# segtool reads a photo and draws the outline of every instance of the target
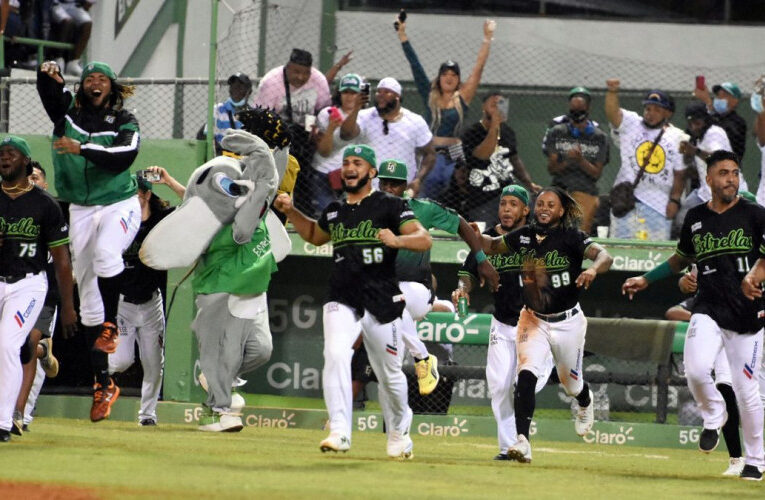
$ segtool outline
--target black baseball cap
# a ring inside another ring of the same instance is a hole
[[[240,72],[236,72],[238,73],[233,74],[228,78],[227,82],[230,86],[233,82],[238,81],[250,88],[252,87],[252,83],[250,79],[247,74]]]
[[[439,68],[439,76],[446,71],[450,70],[454,72],[460,77],[460,68],[457,62],[449,60],[441,64]]]
[[[642,103],[644,105],[654,104],[671,111],[672,107],[670,100],[667,94],[660,90],[650,90],[646,95]]]
[[[693,101],[686,106],[685,111],[685,115],[688,120],[699,119],[705,119],[710,116],[707,107],[705,103],[697,100],[698,101]]]
[[[289,62],[308,67],[312,66],[312,57],[311,53],[305,50],[297,48],[293,48],[289,58]]]

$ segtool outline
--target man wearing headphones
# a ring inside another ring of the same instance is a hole
[[[580,228],[589,235],[594,216],[599,204],[597,182],[609,157],[609,143],[607,134],[598,128],[589,117],[590,107],[590,95],[586,88],[578,87],[571,91],[569,102],[569,110],[564,121],[551,127],[544,136],[543,152],[548,156],[548,170],[552,177],[552,185],[567,190],[580,205],[583,213]]]

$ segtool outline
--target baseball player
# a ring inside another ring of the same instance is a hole
[[[592,391],[583,379],[582,363],[587,321],[578,302],[580,288],[588,288],[597,275],[609,269],[613,260],[603,247],[591,241],[588,235],[577,228],[581,211],[575,200],[565,191],[555,186],[540,191],[536,200],[533,223],[512,232],[495,238],[484,237],[484,250],[492,254],[512,252],[522,267],[520,281],[524,306],[521,311],[517,328],[518,375],[514,398],[515,419],[518,438],[516,444],[509,448],[507,454],[509,459],[528,464],[531,460],[531,448],[528,437],[535,406],[535,390],[539,378],[545,376],[547,357],[552,354],[559,379],[567,393],[575,398],[579,406],[575,419],[575,432],[582,437],[590,430],[594,422]],[[587,270],[582,271],[582,261],[586,258],[594,261]]]
[[[31,170],[29,145],[23,139],[15,136],[6,136],[0,143],[0,175],[2,177],[0,199],[0,441],[9,441],[14,409],[22,379],[22,370],[19,352],[42,310],[47,290],[47,280],[45,274],[48,252],[53,256],[62,301],[62,323],[67,336],[72,333],[77,320],[73,305],[72,273],[68,250],[68,228],[58,203],[44,191],[28,181]]]
[[[74,270],[79,291],[81,323],[85,326],[88,345],[92,345],[91,360],[96,380],[90,418],[94,422],[107,418],[120,390],[109,376],[107,354],[115,352],[119,339],[116,322],[124,266],[122,255],[134,238],[140,225],[141,210],[136,192],[136,180],[128,171],[139,151],[139,128],[136,118],[123,107],[125,99],[133,94],[133,87],[118,83],[114,71],[104,62],[91,62],[84,68],[76,95],[65,87],[60,69],[54,61],[42,63],[37,76],[37,88],[44,107],[54,124],[53,160],[56,190],[60,199],[70,203],[69,220]]]
[[[491,255],[488,259],[500,275],[500,286],[494,293],[494,310],[491,321],[490,332],[490,341],[487,352],[486,378],[490,393],[492,408],[497,425],[499,452],[493,460],[511,460],[506,452],[517,441],[517,437],[512,397],[517,374],[516,333],[519,316],[523,305],[520,280],[521,262],[515,255]],[[500,199],[498,213],[499,224],[486,229],[483,234],[493,238],[507,234],[525,225],[529,211],[528,206],[529,195],[527,190],[519,185],[510,185],[503,188]],[[461,297],[466,298],[469,305],[470,295],[478,279],[478,260],[475,253],[471,252],[458,272],[458,288],[452,292],[452,301],[456,305]],[[547,357],[547,366],[537,379],[536,392],[540,391],[546,384],[553,365],[552,356]]]
[[[404,351],[401,344],[402,320],[405,304],[395,273],[395,259],[399,248],[423,252],[431,248],[431,236],[416,219],[406,200],[372,189],[371,180],[377,175],[375,151],[367,145],[354,145],[344,149],[341,175],[347,199],[332,202],[326,207],[318,221],[309,218],[294,208],[291,198],[285,194],[278,195],[274,207],[285,214],[303,239],[317,246],[332,241],[334,262],[327,301],[323,307],[324,350],[323,389],[329,416],[330,435],[319,444],[322,451],[348,451],[351,444],[352,414],[351,361],[354,343],[360,329],[373,368],[379,381],[380,401],[388,435],[387,452],[389,457],[405,459],[412,457],[413,444],[409,434],[413,411],[408,407],[407,381],[401,370]]]
[[[430,310],[433,300],[430,261],[430,252],[415,252],[401,249],[396,258],[396,275],[399,281],[399,287],[405,298],[406,306],[402,319],[404,328],[402,332],[404,343],[414,358],[420,395],[428,395],[434,390],[438,382],[437,357],[428,353],[426,346],[417,336],[415,321],[422,320]],[[416,218],[425,229],[440,229],[451,234],[459,234],[472,250],[482,256],[481,241],[463,217],[431,200],[406,198]],[[381,162],[378,171],[379,186],[380,190],[401,198],[407,187],[407,165],[400,160],[390,159]],[[496,290],[499,278],[497,272],[485,257],[478,263],[478,272],[482,283],[487,280],[492,290]]]
[[[738,196],[740,173],[738,159],[734,153],[718,150],[708,156],[706,181],[712,192],[712,200],[689,210],[683,223],[677,249],[670,258],[642,276],[626,279],[621,291],[631,297],[659,279],[669,277],[696,261],[698,268],[698,291],[684,345],[684,359],[688,386],[701,411],[704,422],[699,441],[699,450],[708,454],[717,447],[721,428],[727,420],[724,400],[714,383],[712,373],[718,353],[723,349],[730,365],[732,382],[739,409],[745,449],[745,463],[740,478],[761,481],[765,457],[763,449],[763,407],[759,395],[758,380],[762,355],[762,318],[765,314],[759,286],[762,280],[756,265],[751,274],[746,273],[765,249],[761,247],[765,230],[765,208],[747,201]]]

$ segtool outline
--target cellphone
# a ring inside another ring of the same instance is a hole
[[[159,182],[161,177],[159,173],[146,169],[140,170],[136,172],[137,177],[144,179],[149,182]]]
[[[701,75],[697,75],[699,76],[696,76],[695,81],[696,88],[702,90],[706,88],[705,81],[705,76]]]
[[[336,107],[332,106],[329,111],[330,118],[334,119],[335,120],[343,120],[342,115]]]
[[[365,82],[360,85],[360,89],[361,93],[367,95],[367,97],[370,93],[370,84],[367,82]]]
[[[497,103],[496,103],[498,110],[503,117],[503,119],[507,119],[509,112],[509,101],[505,97],[501,96],[497,99]]]
[[[398,21],[394,22],[394,27],[395,31],[398,31],[400,24],[398,23],[403,23],[405,22],[407,18],[407,14],[405,10],[406,9],[401,8],[398,17]]]

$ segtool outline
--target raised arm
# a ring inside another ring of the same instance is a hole
[[[359,93],[355,96],[354,106],[350,113],[347,115],[340,128],[340,137],[344,140],[349,140],[357,137],[360,133],[360,129],[357,122],[359,112],[362,108],[364,104],[368,99],[367,95]]]
[[[319,226],[315,220],[308,217],[294,207],[290,196],[284,193],[277,195],[274,201],[274,208],[285,214],[296,230],[302,239],[316,246],[322,245],[330,241],[330,235],[323,231]]]
[[[45,61],[41,66],[37,74],[36,87],[42,103],[46,112],[54,124],[58,123],[63,119],[71,104],[74,98],[73,94],[64,86],[64,81],[61,75],[61,70],[55,61]]]
[[[329,86],[331,86],[339,71],[352,60],[353,49],[345,54],[325,73],[325,77]]]
[[[433,118],[430,115],[429,99],[430,89],[430,82],[411,44],[405,31],[406,23],[398,21],[398,28],[397,33],[405,55],[409,63],[417,89],[426,110],[426,120],[429,124]]]
[[[620,84],[620,79],[609,79],[606,81],[607,89],[605,100],[605,114],[610,124],[615,128],[619,128],[623,119],[618,95]]]
[[[479,50],[475,65],[470,75],[460,88],[460,95],[466,104],[470,104],[476,93],[481,79],[483,70],[488,57],[496,23],[492,20],[485,20],[483,27],[484,36],[482,44]]]
[[[577,287],[583,287],[587,290],[598,273],[599,275],[609,270],[613,262],[613,259],[604,247],[596,243],[592,243],[587,248],[584,255],[587,259],[592,260],[593,264],[586,270],[581,273],[576,280]]]
[[[184,185],[181,184],[173,177],[169,173],[166,169],[160,166],[150,166],[146,169],[159,175],[159,181],[156,181],[156,184],[163,184],[169,187],[180,199],[184,198],[186,189]]]
[[[416,196],[420,189],[422,183],[435,165],[436,159],[436,152],[432,140],[423,147],[415,149],[417,153],[422,155],[422,159],[421,161],[415,177],[412,182],[408,187],[413,192],[413,196]]]

